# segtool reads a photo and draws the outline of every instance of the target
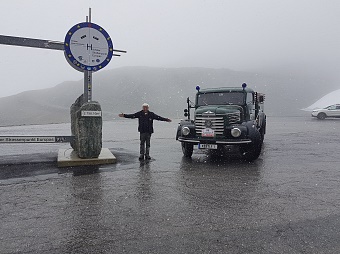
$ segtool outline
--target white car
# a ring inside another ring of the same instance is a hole
[[[312,115],[313,117],[317,117],[318,119],[323,120],[328,117],[339,118],[340,118],[340,104],[334,104],[322,109],[317,109],[312,111]]]

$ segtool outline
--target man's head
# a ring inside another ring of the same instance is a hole
[[[145,112],[147,112],[149,109],[149,105],[146,103],[145,102],[142,106],[142,110]]]

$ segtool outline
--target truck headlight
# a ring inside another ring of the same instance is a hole
[[[241,130],[238,128],[234,128],[232,129],[231,130],[231,135],[236,138],[241,136]]]
[[[183,127],[182,129],[182,133],[185,137],[186,136],[190,134],[190,129],[187,127]]]

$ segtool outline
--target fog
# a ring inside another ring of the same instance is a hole
[[[285,75],[314,76],[321,79],[326,78],[335,89],[340,79],[339,53],[340,38],[338,27],[340,23],[340,1],[336,0],[255,0],[224,0],[162,0],[123,0],[107,1],[99,0],[65,1],[12,0],[1,2],[0,16],[1,28],[0,34],[63,41],[66,33],[74,24],[84,21],[88,11],[88,7],[92,7],[92,21],[103,26],[113,39],[115,48],[128,50],[128,54],[113,59],[106,69],[111,69],[124,66],[183,67],[201,67],[226,68],[241,71],[247,71]],[[49,50],[16,47],[0,45],[1,91],[0,98],[27,90],[47,88],[66,80],[79,80],[83,75],[70,67],[66,61],[62,52]]]

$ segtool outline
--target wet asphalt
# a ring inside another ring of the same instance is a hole
[[[28,145],[27,149],[12,145],[3,145],[0,166],[0,253],[340,253],[340,174],[339,135],[340,119],[317,120],[307,117],[268,118],[268,129],[262,153],[259,159],[253,163],[243,162],[236,153],[225,158],[213,157],[203,151],[196,151],[191,159],[183,158],[179,144],[174,139],[176,123],[156,123],[156,133],[152,136],[151,162],[138,162],[138,136],[136,132],[136,122],[126,120],[104,124],[104,147],[109,147],[118,159],[118,164],[105,166],[58,169],[56,165],[57,148],[53,145],[44,147]],[[21,149],[25,149],[21,154],[15,154]]]

